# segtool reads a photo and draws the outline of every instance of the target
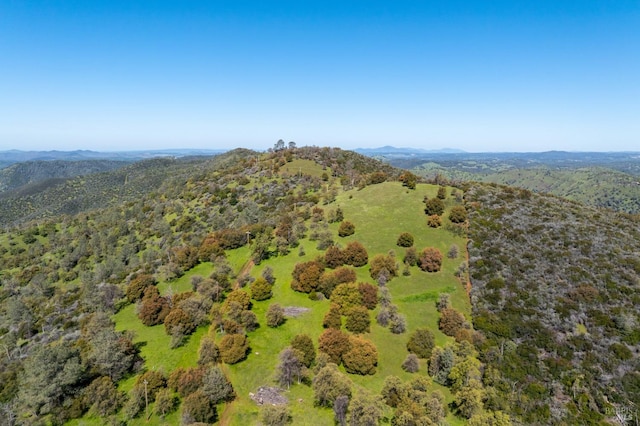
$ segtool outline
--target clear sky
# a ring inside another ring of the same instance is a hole
[[[471,151],[542,151],[546,150],[599,151],[640,150],[640,0],[503,0],[470,1],[340,0],[244,1],[0,0],[0,149],[67,150],[78,149],[111,150],[162,148],[269,148],[280,138],[303,145],[338,146],[347,149],[388,145],[429,149],[456,148]]]

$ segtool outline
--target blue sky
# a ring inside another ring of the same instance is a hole
[[[162,1],[110,0],[58,1],[0,0],[0,149],[82,149],[107,150],[162,148],[269,148],[280,138],[303,145],[339,146],[347,149],[388,145],[436,149],[448,147],[474,151],[542,151],[546,150],[599,151],[640,150],[640,0],[410,1],[399,0],[315,1]]]

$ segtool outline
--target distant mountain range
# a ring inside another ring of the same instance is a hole
[[[391,146],[385,146],[377,148],[358,148],[354,151],[367,156],[384,155],[392,155],[396,154],[401,155],[414,155],[437,154],[461,154],[466,152],[462,150],[449,148],[428,150],[427,149],[395,147]]]

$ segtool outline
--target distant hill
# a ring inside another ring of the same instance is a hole
[[[373,156],[387,155],[400,156],[410,156],[434,154],[444,154],[462,153],[466,152],[462,150],[446,148],[442,149],[433,149],[433,150],[414,148],[408,148],[387,146],[376,148],[356,148],[354,151],[364,155]]]
[[[0,225],[7,225],[34,219],[39,219],[66,214],[72,214],[134,199],[157,189],[169,177],[196,172],[203,164],[214,161],[215,157],[186,157],[182,158],[162,157],[133,162],[119,162],[99,160],[66,163],[65,161],[20,163],[0,171],[0,182],[4,182],[7,189],[0,193]],[[1,180],[6,175],[7,181]],[[30,172],[35,172],[33,177]]]
[[[394,166],[409,169],[416,174],[428,179],[445,180],[452,182],[475,181],[498,183],[563,197],[589,205],[611,209],[629,213],[640,213],[640,154],[631,152],[587,153],[551,151],[538,153],[479,153],[422,155],[411,157],[396,157],[392,155],[378,156]]]
[[[42,161],[59,160],[70,161],[93,160],[138,161],[144,159],[159,157],[211,156],[225,152],[228,150],[216,149],[167,149],[165,150],[149,150],[127,151],[101,152],[86,150],[64,151],[53,150],[51,151],[28,151],[14,150],[0,151],[0,168],[16,163],[28,161]]]
[[[49,161],[29,161],[17,163],[0,170],[0,193],[11,190],[15,190],[23,186],[52,179],[66,179],[89,174],[104,172],[117,169],[131,163],[127,161],[98,160],[64,161],[62,160],[53,160]]]

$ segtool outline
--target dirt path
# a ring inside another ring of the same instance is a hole
[[[250,259],[244,264],[238,273],[237,278],[238,276],[238,278],[234,284],[234,289],[238,289],[241,288],[240,284],[238,279],[249,273],[255,265],[253,261],[253,260]]]

